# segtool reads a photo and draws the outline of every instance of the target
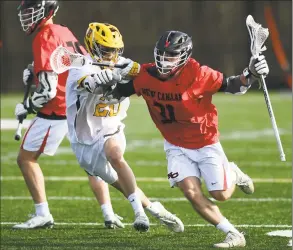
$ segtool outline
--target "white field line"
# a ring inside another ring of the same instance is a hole
[[[242,130],[230,132],[222,132],[220,138],[222,140],[240,140],[238,139],[247,140],[253,140],[259,138],[263,138],[272,137],[274,136],[274,132],[272,128],[265,128],[267,129],[257,130]],[[133,140],[128,143],[127,147],[130,151],[133,148],[149,146],[147,147],[156,147],[160,146],[160,148],[163,144],[163,139],[155,139],[151,140]],[[18,125],[18,121],[15,119],[1,119],[1,130],[11,130],[16,129]],[[291,131],[287,129],[279,128],[279,131],[280,135],[291,134]],[[29,124],[30,124],[31,120],[24,120],[23,127],[24,129],[28,128]]]
[[[292,162],[290,161],[283,162],[277,161],[279,162],[265,161],[242,161],[236,163],[241,167],[255,167],[260,168],[264,167],[281,168],[292,168]],[[40,162],[42,164],[46,164],[52,166],[65,166],[65,167],[78,165],[78,162],[72,158],[72,160],[69,160],[59,159],[58,156],[52,158],[52,157],[44,155]],[[128,161],[131,166],[138,167],[162,167],[166,168],[167,164],[164,160],[160,161],[156,160],[157,161],[140,160],[132,161],[134,160],[130,160]],[[5,167],[6,164],[11,164],[12,161],[15,165],[16,164],[17,152],[11,152],[4,155],[3,156],[3,152],[1,156],[2,167]],[[73,152],[69,153],[73,156]]]
[[[281,224],[277,225],[266,225],[262,224],[256,225],[248,224],[244,224],[242,225],[234,225],[235,227],[244,228],[292,228],[292,225],[285,225]],[[70,222],[56,222],[53,224],[57,225],[66,226],[104,226],[104,223],[96,223]],[[183,226],[188,227],[214,227],[213,225],[207,224],[186,224]],[[11,225],[16,224],[21,222],[1,222],[1,225]],[[128,226],[132,226],[134,224],[130,223],[124,223],[124,225]],[[150,225],[154,226],[159,225],[161,224],[158,224],[150,223]]]
[[[248,153],[255,154],[256,151],[258,155],[271,155],[272,153],[276,153],[276,149],[274,148],[266,148],[252,147],[251,149],[235,148],[231,148],[226,152],[230,155],[231,154],[250,154]],[[129,152],[133,152],[141,149],[142,151],[146,151],[146,147],[148,148],[147,151],[153,151],[157,152],[158,147],[162,150],[163,153],[163,142],[158,143],[159,147],[155,146],[151,146],[156,144],[152,144],[148,143],[145,141],[141,140],[142,144],[139,144],[142,146],[136,146],[134,145],[138,143],[133,141],[135,140],[130,140],[128,141],[127,142],[127,146],[126,151]],[[72,155],[73,153],[72,149],[69,147],[64,146],[60,146],[57,150],[56,155]]]
[[[277,230],[279,231],[274,231],[267,233],[266,234],[266,235],[271,236],[276,236],[285,237],[292,238],[292,230]]]
[[[281,198],[283,197],[273,198],[270,197],[266,198],[232,198],[227,201],[230,202],[279,202],[292,202],[292,198]],[[91,201],[96,199],[93,197],[73,196],[50,196],[49,195],[48,200],[53,200],[60,201],[58,200],[75,201]],[[159,197],[149,197],[150,200],[155,201],[176,202],[187,202],[188,200],[184,197],[173,198]],[[1,196],[1,200],[31,200],[31,196]],[[127,200],[124,198],[114,197],[110,199],[112,200],[119,201]],[[216,200],[212,198],[209,199],[216,202]]]
[[[85,176],[58,176],[49,176],[45,177],[46,182],[47,181],[88,181],[88,178]],[[253,178],[254,183],[292,183],[292,179],[290,178]],[[168,182],[167,178],[159,177],[136,177],[136,180],[142,182]],[[20,181],[24,180],[22,176],[0,176],[0,180],[3,181],[12,181],[17,180],[15,181]]]

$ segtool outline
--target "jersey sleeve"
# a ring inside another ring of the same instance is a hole
[[[223,77],[224,77],[222,73],[212,69],[210,67],[206,66],[202,66],[197,69],[195,73],[196,75],[194,80],[190,87],[187,90],[187,94],[193,99],[201,98],[202,96],[207,95],[211,95],[217,92],[221,88],[223,81]]]

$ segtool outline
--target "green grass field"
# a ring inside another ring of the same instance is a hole
[[[14,223],[27,220],[27,215],[35,211],[25,184],[16,163],[16,157],[20,143],[13,139],[15,130],[1,130],[1,249],[156,249],[160,250],[171,249],[212,249],[212,244],[224,240],[225,235],[207,223],[196,214],[186,200],[182,199],[183,195],[176,188],[170,189],[166,176],[166,164],[162,138],[150,119],[144,100],[133,97],[126,121],[127,150],[125,155],[137,178],[139,186],[153,200],[161,201],[170,211],[178,215],[185,225],[185,232],[180,234],[171,233],[150,216],[152,225],[149,232],[143,234],[138,233],[132,228],[133,216],[131,206],[116,190],[110,187],[113,206],[116,213],[123,217],[127,227],[122,230],[107,230],[103,228],[103,220],[100,208],[94,198],[87,181],[84,171],[79,167],[66,139],[65,139],[54,157],[41,156],[40,164],[47,179],[46,184],[48,200],[56,224],[54,228],[46,230],[16,231],[10,229]],[[229,160],[234,161],[255,180],[256,192],[251,196],[247,196],[237,189],[231,200],[222,203],[217,202],[223,214],[242,231],[246,233],[247,245],[246,249],[288,249],[289,238],[281,237],[268,237],[266,233],[277,230],[291,230],[292,180],[292,102],[290,94],[271,93],[270,95],[287,160],[281,163],[268,113],[262,93],[258,92],[250,92],[243,96],[238,96],[219,94],[215,95],[214,102],[218,106],[221,141]],[[1,95],[1,119],[14,119],[14,108],[16,103],[22,99],[22,95]],[[69,177],[82,177],[74,179]]]

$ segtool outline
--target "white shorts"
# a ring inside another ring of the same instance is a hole
[[[95,143],[91,145],[87,145],[79,143],[71,143],[71,146],[74,152],[81,167],[90,175],[99,177],[109,184],[111,184],[118,180],[118,176],[116,172],[108,161],[105,154],[104,149],[104,145],[106,141],[110,138],[115,138],[117,142],[120,146],[123,153],[125,153],[126,141],[122,125],[120,126],[117,131],[113,133],[112,131],[110,134],[106,127],[103,129],[101,137]]]
[[[47,155],[52,156],[55,154],[64,137],[65,137],[68,131],[67,120],[56,120],[44,119],[39,117],[35,117],[32,121],[25,134],[21,146],[22,149],[32,152],[36,152],[38,151]]]
[[[165,140],[164,147],[168,164],[168,179],[170,183],[171,187],[176,186],[176,183],[181,181],[187,177],[194,176],[198,178],[203,178],[209,191],[220,190],[226,190],[230,188],[232,184],[231,173],[231,168],[227,158],[220,143],[220,142],[210,145],[204,147],[199,149],[188,149],[176,146],[166,141]]]

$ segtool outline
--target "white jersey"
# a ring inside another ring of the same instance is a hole
[[[77,82],[81,77],[92,74],[102,69],[98,66],[90,65],[86,65],[79,69],[70,69],[66,85],[66,111],[68,126],[68,134],[70,142],[74,143],[78,142],[84,144],[91,145],[97,141],[102,136],[104,130],[116,132],[118,126],[120,125],[125,126],[121,122],[127,115],[127,110],[129,107],[130,102],[129,98],[125,98],[122,102],[115,104],[109,104],[108,101],[104,100],[102,94],[91,94],[83,88],[78,88],[78,84]],[[120,57],[118,63],[120,63],[126,58]],[[88,54],[87,56],[91,61],[92,59]]]

